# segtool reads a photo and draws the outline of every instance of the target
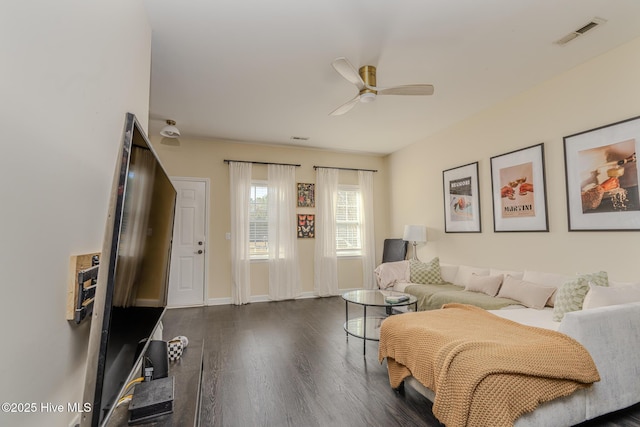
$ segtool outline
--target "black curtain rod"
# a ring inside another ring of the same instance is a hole
[[[241,163],[250,163],[255,164],[270,165],[268,164],[279,165],[292,166],[299,167],[302,165],[298,164],[294,164],[280,163],[266,162],[252,161],[232,160],[224,159],[224,163],[236,162]]]
[[[357,171],[363,171],[374,172],[378,172],[378,170],[366,169],[350,168],[338,167],[334,167],[318,166],[314,165],[314,170],[319,168],[330,169],[344,170]]]

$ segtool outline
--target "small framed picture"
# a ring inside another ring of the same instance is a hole
[[[297,183],[297,207],[315,207],[315,194],[314,196],[315,188],[315,184],[311,183]]]
[[[443,183],[445,226],[445,232],[450,233],[472,233],[481,232],[479,187],[478,178],[478,162],[474,162],[466,165],[457,167],[443,171]]]
[[[636,157],[640,136],[640,116],[565,137],[564,143],[568,220],[568,231],[640,231],[640,200],[638,186],[640,179]]]
[[[547,210],[544,155],[544,143],[536,145],[496,156],[491,157],[492,196],[493,202],[494,226],[494,232],[533,231],[549,231]]]
[[[297,236],[299,238],[315,238],[315,214],[298,214]]]

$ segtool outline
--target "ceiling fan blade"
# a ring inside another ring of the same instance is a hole
[[[373,88],[377,91],[378,95],[432,95],[434,92],[434,86],[429,84],[414,84],[412,85],[405,85],[397,86],[386,88]]]
[[[344,57],[340,57],[335,59],[332,63],[333,68],[348,81],[357,86],[359,90],[364,88],[365,84],[358,72],[348,60]]]
[[[359,102],[360,98],[360,94],[358,94],[352,99],[342,105],[330,113],[330,115],[335,116],[344,114],[350,110]]]

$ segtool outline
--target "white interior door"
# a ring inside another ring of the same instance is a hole
[[[207,255],[206,229],[207,207],[207,181],[184,178],[173,178],[172,181],[177,191],[177,199],[173,241],[168,299],[168,306],[203,305],[205,296],[205,270]]]

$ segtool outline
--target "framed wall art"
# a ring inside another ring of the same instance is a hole
[[[297,207],[315,207],[315,184],[311,183],[297,183]]]
[[[640,135],[640,116],[565,137],[564,144],[568,221],[568,231],[640,231],[640,200],[638,186],[640,180],[636,157]]]
[[[496,156],[490,158],[491,168],[494,227],[494,232],[537,231],[549,231],[547,209],[545,180],[544,143],[532,146]]]
[[[298,214],[297,236],[299,238],[315,238],[315,214]]]
[[[445,232],[450,233],[464,233],[481,232],[479,187],[478,180],[478,162],[474,162],[466,165],[457,167],[443,171],[443,188],[444,200]]]

